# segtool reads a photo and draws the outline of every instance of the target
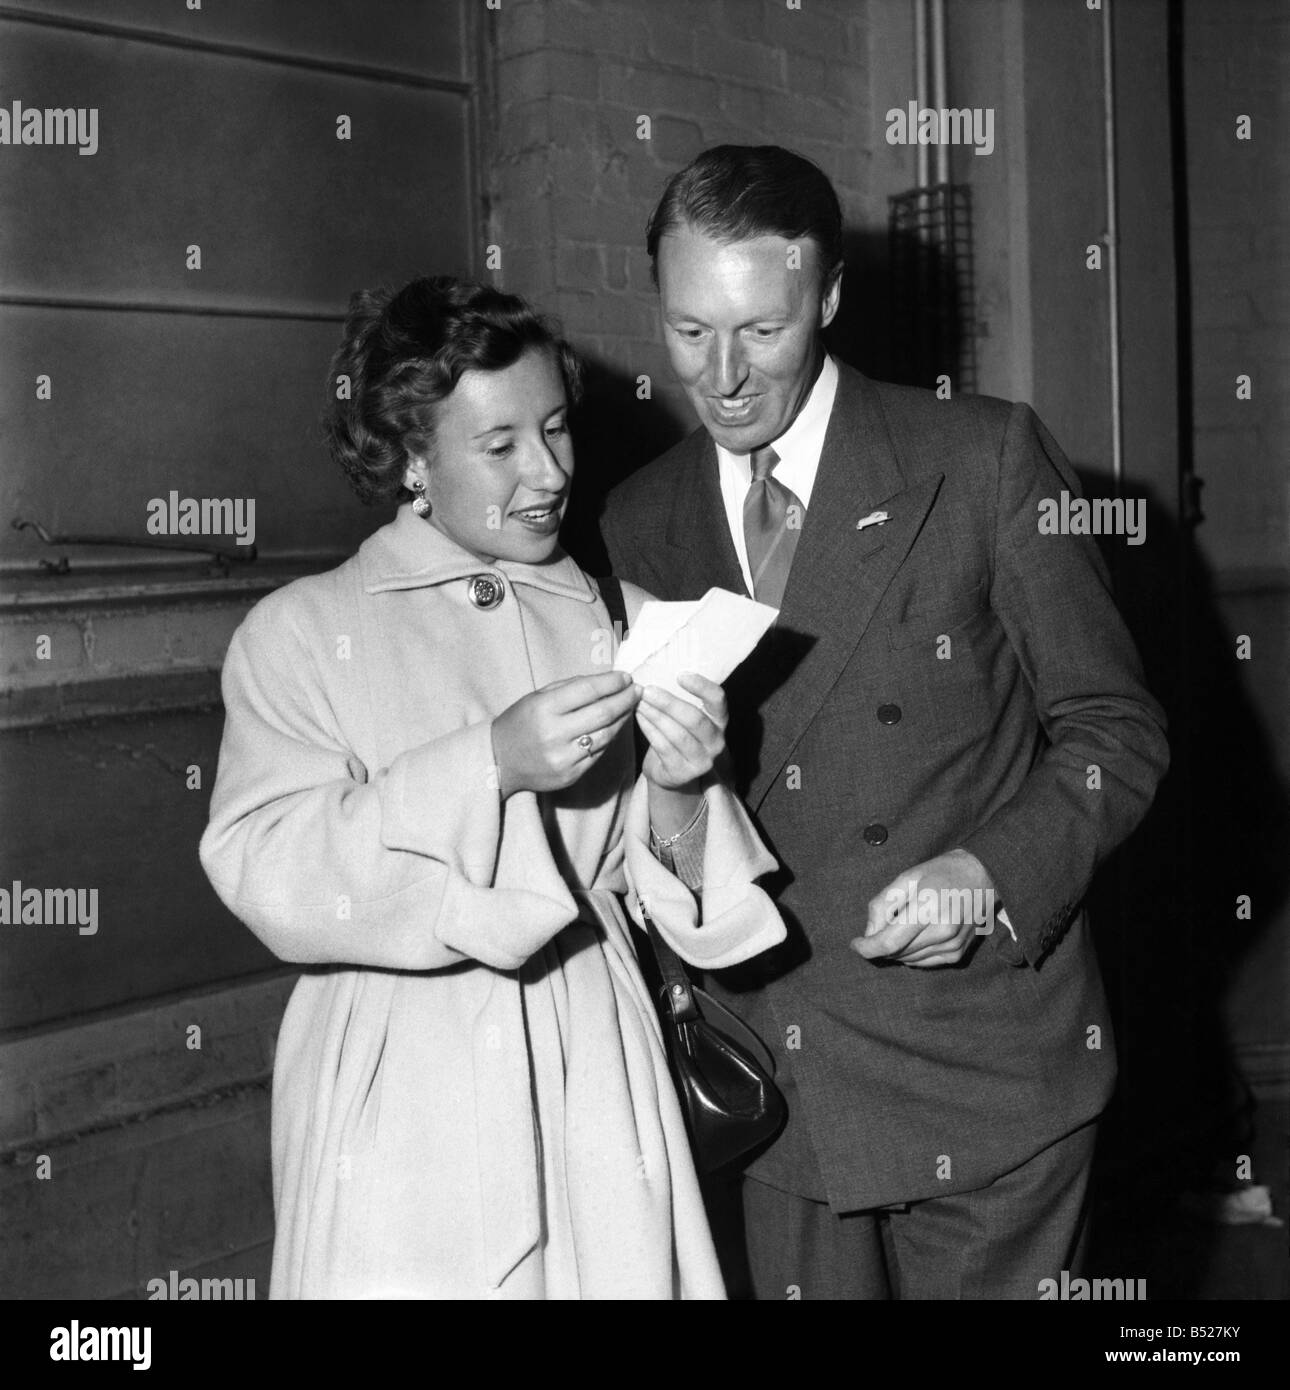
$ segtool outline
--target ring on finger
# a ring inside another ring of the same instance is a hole
[[[594,740],[592,735],[585,733],[577,738],[576,743],[584,752],[588,752],[592,749]]]

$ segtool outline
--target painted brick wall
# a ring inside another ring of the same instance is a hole
[[[497,281],[560,315],[571,338],[593,367],[593,384],[604,400],[628,405],[640,463],[693,422],[672,380],[658,331],[656,300],[644,247],[644,225],[668,177],[706,146],[725,142],[788,145],[818,162],[836,184],[849,225],[884,221],[886,188],[874,189],[867,175],[873,135],[869,96],[870,6],[850,0],[812,0],[795,10],[784,0],[718,0],[699,6],[680,0],[559,0],[505,0],[491,30],[497,144],[492,150],[490,239],[502,253]],[[642,436],[636,402],[636,377],[648,373],[658,411]],[[649,117],[649,139],[637,138],[641,116]]]

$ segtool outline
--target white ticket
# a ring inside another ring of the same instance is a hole
[[[702,701],[680,687],[675,678],[682,672],[694,672],[720,684],[749,655],[778,616],[778,610],[727,590],[712,587],[701,600],[684,602],[646,601],[618,652],[613,667],[631,674],[636,684],[658,686],[697,706]]]

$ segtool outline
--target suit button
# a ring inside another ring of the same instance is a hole
[[[888,703],[879,706],[877,710],[877,718],[882,725],[894,725],[902,719],[902,711],[899,705],[892,703]]]
[[[866,843],[872,846],[879,846],[885,843],[888,837],[888,832],[886,827],[880,823],[872,823],[864,828],[863,838]]]
[[[468,595],[471,602],[478,608],[487,610],[496,607],[503,600],[505,592],[504,584],[500,577],[487,574],[479,574],[471,577],[468,581]]]

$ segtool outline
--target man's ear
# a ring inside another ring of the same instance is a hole
[[[829,325],[836,315],[840,304],[840,294],[844,265],[840,260],[826,280],[822,294],[819,328],[823,329]]]

